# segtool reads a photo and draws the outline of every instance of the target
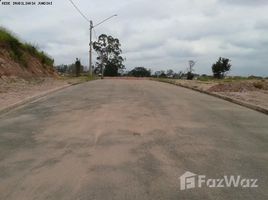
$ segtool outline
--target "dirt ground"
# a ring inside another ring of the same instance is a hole
[[[69,84],[65,81],[51,78],[42,78],[38,79],[34,79],[28,80],[27,81],[23,79],[10,79],[6,80],[0,79],[0,109],[8,106],[18,102],[26,98],[37,95],[55,88],[63,86]]]
[[[226,80],[216,81],[207,81],[191,80],[193,81],[185,80],[176,80],[175,82],[178,84],[193,88],[195,88],[201,90],[219,94],[230,97],[237,100],[245,102],[262,107],[268,109],[268,80],[234,80],[230,81]]]
[[[264,108],[268,109],[268,80],[222,80],[218,81],[212,80],[207,81],[191,80],[193,81],[185,80],[166,80],[168,81],[172,81],[178,84],[197,89],[210,92],[219,94],[230,97],[234,99],[255,105]],[[59,79],[51,78],[46,78],[30,79],[26,81],[25,79],[10,78],[6,78],[2,77],[0,80],[0,110],[3,108],[18,102],[26,98],[40,94],[56,88],[75,83],[82,82],[86,81],[85,77],[77,78],[57,78]],[[138,78],[119,78],[122,79],[136,80]],[[114,79],[109,77],[106,79]],[[145,80],[148,78],[144,78]]]
[[[0,78],[0,110],[23,100],[40,94],[45,93],[51,90],[68,85],[77,83],[82,81],[86,81],[82,78],[49,78],[47,77],[31,79],[24,80],[26,79],[19,79],[16,77],[11,77],[7,78],[4,77]]]

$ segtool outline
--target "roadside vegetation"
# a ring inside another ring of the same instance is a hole
[[[137,67],[135,68],[128,73],[129,76],[140,77],[150,77],[151,75],[151,70],[149,70],[144,67]]]
[[[90,81],[96,80],[100,77],[98,75],[94,74],[91,76],[89,76],[89,72],[87,70],[86,66],[84,66],[81,62],[79,58],[76,58],[74,62],[73,63],[68,65],[64,64],[55,66],[55,70],[57,71],[60,76],[59,75],[59,79],[64,81],[68,83],[69,84],[73,84],[73,85],[82,83]]]
[[[93,48],[97,54],[96,62],[93,71],[93,76],[88,79],[95,79],[99,77],[103,78],[104,76],[115,77],[121,75],[125,67],[123,63],[125,59],[121,55],[122,51],[121,46],[119,39],[113,37],[105,34],[101,34],[97,41],[93,42]],[[83,76],[88,76],[88,72],[85,66],[82,65],[80,59],[76,58],[76,61],[73,63],[68,65],[64,64],[56,66],[55,67],[59,74],[63,76],[70,77],[74,76],[78,77]]]
[[[87,74],[82,74],[78,77],[74,76],[61,76],[59,79],[68,83],[68,84],[72,84],[73,85],[87,82],[91,81],[96,80],[99,78],[95,76],[90,76]]]
[[[219,57],[214,64],[211,65],[211,75],[203,74],[202,75],[195,73],[195,66],[198,61],[189,60],[187,68],[185,71],[176,72],[171,69],[166,70],[161,70],[153,72],[152,70],[143,66],[138,66],[126,72],[123,62],[126,60],[120,55],[122,54],[121,45],[119,39],[113,37],[102,33],[93,44],[93,48],[97,53],[97,61],[94,67],[94,77],[101,77],[105,76],[109,77],[113,76],[122,77],[147,77],[156,80],[167,82],[183,82],[183,84],[187,83],[189,85],[193,84],[196,89],[201,85],[213,86],[218,84],[223,88],[230,88],[235,83],[237,83],[235,87],[238,88],[243,88],[243,83],[246,82],[245,87],[263,90],[266,90],[267,78],[255,76],[244,77],[240,76],[228,76],[228,75],[232,67],[230,58]],[[87,76],[88,72],[85,66],[82,65],[78,58],[74,63],[69,65],[60,65],[55,67],[58,72],[63,76]],[[226,87],[222,87],[224,84]]]
[[[27,67],[27,57],[26,53],[28,53],[33,56],[39,59],[43,66],[53,66],[54,62],[52,58],[42,51],[39,50],[38,47],[32,44],[22,42],[21,40],[8,30],[3,27],[0,27],[0,45],[7,48],[11,49],[10,53],[12,58],[24,66]]]

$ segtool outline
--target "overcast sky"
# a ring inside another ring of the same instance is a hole
[[[195,72],[211,74],[211,66],[220,56],[230,58],[232,62],[232,75],[259,75],[268,76],[268,0],[73,0],[86,16],[96,23],[113,14],[118,14],[118,16],[96,28],[96,35],[104,33],[117,37],[121,43],[127,69],[138,66],[144,66],[155,71],[161,69],[172,69],[176,71],[185,71],[189,60],[196,60]],[[76,57],[80,58],[84,65],[88,65],[89,25],[72,6],[68,0],[54,0],[52,6],[0,6],[0,25],[6,27],[14,32],[21,38],[32,43],[38,44],[40,48],[56,59],[56,64],[65,64],[72,63]]]

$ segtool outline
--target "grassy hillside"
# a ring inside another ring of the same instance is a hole
[[[38,58],[42,63],[43,64],[49,65],[53,65],[54,61],[54,60],[47,55],[42,51],[39,51],[35,46],[28,43],[23,43],[9,31],[6,29],[2,27],[0,27],[0,42],[9,46],[12,51],[13,55],[12,56],[19,61],[22,61],[23,63],[23,59],[24,59],[22,51],[25,51]]]
[[[6,74],[4,71],[10,71],[11,67],[15,67],[14,63],[18,64],[21,68],[25,68],[26,72],[28,70],[30,74],[36,74],[35,72],[40,72],[37,74],[41,75],[43,71],[46,75],[48,70],[51,75],[53,68],[54,60],[44,52],[39,50],[37,47],[31,44],[22,42],[16,36],[6,29],[0,26],[0,59],[3,61],[0,64],[0,75],[14,75],[9,73]],[[15,72],[14,68],[12,71]]]

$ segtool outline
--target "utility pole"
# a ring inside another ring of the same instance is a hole
[[[93,69],[92,68],[92,44],[93,46],[92,39],[92,33],[94,27],[95,29],[95,27],[100,25],[110,19],[117,16],[116,14],[109,17],[100,22],[94,26],[93,23],[93,21],[88,19],[75,4],[72,0],[69,0],[70,2],[73,6],[86,21],[90,23],[90,35],[89,52],[89,75],[92,76]]]
[[[189,69],[191,74],[193,72],[193,68],[196,63],[196,61],[190,60],[189,61]]]
[[[97,27],[98,26],[112,18],[118,16],[116,15],[117,14],[113,15],[107,18],[95,25],[93,25],[93,21],[91,19],[90,22],[90,42],[89,46],[90,44],[89,57],[89,73],[91,77],[92,75],[93,70],[92,67],[92,44],[93,46],[92,41],[92,32],[93,28]],[[103,79],[103,74],[102,77]]]
[[[90,21],[90,40],[89,47],[90,45],[89,50],[89,74],[91,77],[93,72],[92,65],[92,31],[94,27],[93,25],[93,21],[91,19]]]

